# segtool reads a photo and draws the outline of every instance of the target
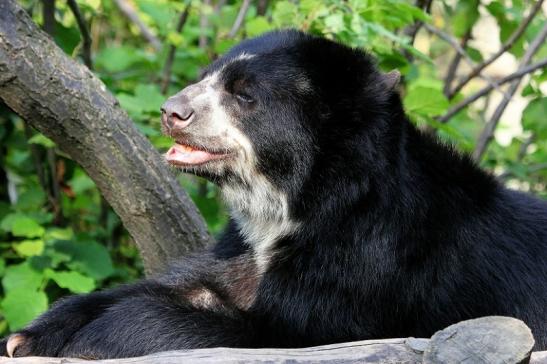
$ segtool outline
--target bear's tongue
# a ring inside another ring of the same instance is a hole
[[[215,159],[218,157],[213,154],[184,145],[176,143],[169,149],[165,155],[166,160],[170,163],[176,165],[190,165],[201,164],[213,159]]]

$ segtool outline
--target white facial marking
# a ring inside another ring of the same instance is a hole
[[[223,68],[190,87],[195,87],[188,95],[192,101],[192,106],[196,109],[208,109],[211,114],[207,127],[207,132],[210,136],[221,137],[227,150],[235,151],[234,156],[219,163],[208,163],[200,167],[213,174],[219,174],[227,169],[239,178],[223,183],[221,191],[224,198],[229,205],[233,216],[247,244],[253,248],[255,259],[260,273],[264,272],[272,255],[272,246],[280,239],[296,231],[300,223],[290,219],[287,195],[274,186],[258,169],[257,156],[251,141],[237,126],[240,122],[229,114],[221,104],[223,89],[218,83]],[[254,55],[243,53],[232,61],[254,58]],[[302,79],[302,87],[307,88],[306,83]]]

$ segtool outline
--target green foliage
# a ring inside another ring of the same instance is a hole
[[[482,85],[480,81],[472,83],[450,101],[445,95],[443,81],[455,52],[446,42],[421,30],[414,45],[406,30],[417,22],[426,22],[448,33],[458,41],[481,21],[481,17],[488,13],[498,25],[500,42],[506,41],[523,20],[532,5],[531,1],[511,0],[433,2],[431,12],[425,12],[409,0],[270,0],[265,13],[259,13],[254,1],[234,38],[229,35],[243,0],[216,1],[130,0],[140,18],[163,43],[162,50],[155,50],[140,34],[139,29],[122,15],[111,0],[77,0],[93,36],[93,71],[100,77],[141,130],[160,151],[165,151],[172,141],[160,134],[159,108],[167,95],[173,94],[196,79],[204,67],[242,39],[280,28],[293,27],[367,50],[375,55],[382,70],[398,69],[403,75],[401,90],[402,99],[412,121],[433,130],[460,149],[471,151],[487,117],[482,100],[459,113],[444,125],[435,119]],[[2,284],[0,295],[0,335],[22,327],[59,297],[71,293],[83,293],[135,279],[142,275],[142,266],[136,249],[114,212],[103,203],[95,183],[49,139],[38,133],[26,130],[22,120],[0,105],[0,275]],[[482,163],[498,173],[503,173],[513,186],[544,195],[547,176],[547,127],[545,121],[547,102],[544,92],[547,72],[543,69],[524,81],[522,95],[528,103],[522,115],[522,132],[514,132],[508,146],[494,139]],[[204,216],[212,233],[219,234],[228,218],[215,185],[195,177],[181,175],[180,180]],[[57,0],[55,42],[69,55],[78,58],[82,48],[80,34],[75,19],[65,2]],[[510,50],[511,55],[520,57],[546,21],[545,16],[540,13]],[[177,46],[166,95],[161,92],[164,65],[171,45]],[[38,24],[42,24],[42,1],[20,0]],[[472,42],[464,47],[472,61],[480,62],[491,55]],[[174,28],[187,3],[191,4],[189,16],[181,33]],[[534,60],[547,57],[547,45],[543,45]],[[60,190],[58,198],[54,192],[54,185]]]

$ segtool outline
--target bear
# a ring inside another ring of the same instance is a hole
[[[397,87],[398,74],[380,72],[371,55],[327,39],[294,30],[278,30],[241,42],[205,69],[199,80],[168,99],[162,107],[162,131],[175,141],[165,155],[166,162],[182,171],[204,177],[218,185],[231,212],[227,229],[215,246],[178,260],[161,275],[116,288],[62,299],[27,327],[1,341],[2,354],[16,357],[29,355],[92,358],[113,358],[137,356],[168,350],[214,347],[303,347],[358,340],[403,337],[430,337],[434,332],[459,321],[489,315],[513,316],[522,320],[533,330],[537,349],[547,349],[547,203],[532,196],[504,187],[494,176],[480,169],[469,157],[413,125],[405,114]]]

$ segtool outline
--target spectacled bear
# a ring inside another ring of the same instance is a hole
[[[272,32],[240,43],[206,69],[200,81],[169,98],[162,108],[162,129],[176,142],[166,154],[166,161],[186,172],[208,178],[219,186],[232,214],[228,229],[214,248],[180,260],[163,275],[121,287],[64,299],[28,326],[2,343],[3,354],[100,358],[131,357],[167,350],[212,347],[301,347],[356,340],[401,337],[426,337],[455,322],[487,315],[515,316],[528,324],[536,338],[536,349],[547,349],[547,202],[506,188],[468,158],[433,137],[420,132],[405,115],[396,87],[397,75],[380,73],[370,55],[334,42],[292,30]]]

